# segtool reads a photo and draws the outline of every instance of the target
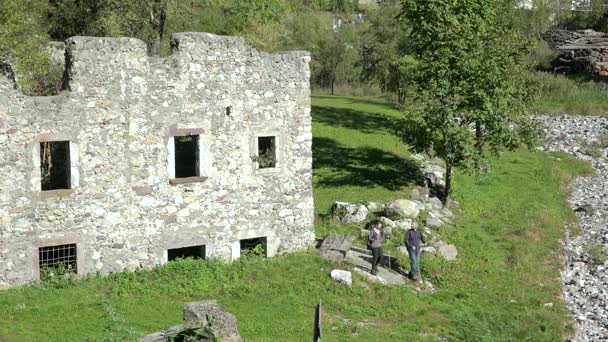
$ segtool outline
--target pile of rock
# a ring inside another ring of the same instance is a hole
[[[552,48],[557,50],[560,54],[554,62],[556,70],[568,72],[589,72],[598,74],[604,76],[608,76],[608,34],[591,30],[570,31],[562,30],[550,31],[543,34],[543,38]]]
[[[608,118],[575,116],[563,117],[538,117],[546,126],[547,143],[543,149],[551,151],[562,151],[591,162],[597,174],[589,177],[578,177],[574,183],[568,202],[579,218],[582,231],[579,236],[570,236],[569,232],[563,244],[567,253],[564,257],[564,268],[561,274],[563,285],[563,296],[575,320],[576,332],[573,341],[592,341],[605,339],[608,334],[608,276],[608,262],[595,260],[590,247],[595,246],[605,253],[608,242],[608,228],[605,223],[608,212],[608,170],[606,162],[607,149],[603,146],[601,155],[591,157],[581,144],[595,144],[608,130]]]
[[[241,342],[242,340],[238,330],[236,318],[231,314],[222,310],[218,303],[214,300],[209,301],[184,303],[184,322],[181,324],[162,331],[147,335],[142,338],[139,342],[191,341],[208,341]]]

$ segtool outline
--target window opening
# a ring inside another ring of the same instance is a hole
[[[199,135],[193,135],[191,136],[178,136],[174,137],[175,149],[175,178],[198,177],[199,175],[199,152],[198,143]]]
[[[172,261],[181,258],[206,259],[206,249],[204,244],[199,246],[193,246],[171,249],[167,249],[167,260]]]
[[[69,273],[77,274],[77,249],[76,244],[65,244],[67,245],[62,245],[42,247],[39,248],[39,268],[41,276],[41,279],[46,279],[49,277],[57,276]]]
[[[259,237],[261,238],[256,238],[240,240],[240,256],[260,256],[267,257],[267,241],[266,237]]]
[[[71,189],[70,178],[70,150],[69,141],[56,141],[52,142],[40,142],[41,190],[44,191],[62,189]]]
[[[268,168],[272,168],[276,167],[276,148],[275,144],[276,140],[274,136],[268,136],[264,137],[258,137],[258,155],[257,160],[259,169]]]

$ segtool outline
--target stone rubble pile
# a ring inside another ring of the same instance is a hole
[[[608,211],[608,169],[606,155],[607,149],[599,146],[600,152],[594,156],[588,155],[589,151],[583,145],[598,144],[608,132],[608,118],[577,116],[562,116],[550,117],[545,116],[537,118],[545,124],[546,144],[541,150],[565,152],[592,163],[597,174],[587,177],[580,177],[574,182],[568,202],[580,220],[581,234],[575,237],[568,231],[564,244],[566,252],[561,278],[563,287],[563,297],[573,316],[575,323],[575,334],[572,341],[591,341],[608,340],[608,269],[608,262],[599,259],[593,255],[592,248],[596,248],[596,253],[606,255],[606,246],[608,242],[608,227],[606,223]]]
[[[147,335],[140,339],[140,342],[156,342],[177,341],[200,342],[224,341],[225,342],[241,342],[242,339],[239,333],[236,318],[232,314],[225,312],[215,300],[195,302],[189,302],[184,304],[184,319],[183,323],[165,330]]]

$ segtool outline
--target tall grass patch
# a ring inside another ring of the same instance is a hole
[[[607,78],[569,77],[542,72],[535,72],[530,76],[535,78],[540,82],[541,88],[540,96],[533,109],[537,114],[563,115],[561,114],[574,115],[608,115],[608,87]]]

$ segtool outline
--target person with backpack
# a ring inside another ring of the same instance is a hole
[[[372,250],[372,265],[371,274],[375,276],[378,272],[378,264],[381,264],[383,259],[382,246],[383,237],[382,232],[382,223],[379,221],[374,221],[370,223],[368,243],[368,247]]]
[[[410,260],[410,279],[415,280],[420,279],[419,270],[419,265],[420,249],[421,243],[426,243],[426,239],[422,232],[418,230],[418,224],[416,221],[412,221],[411,228],[407,232],[405,238],[405,244],[407,248]]]

